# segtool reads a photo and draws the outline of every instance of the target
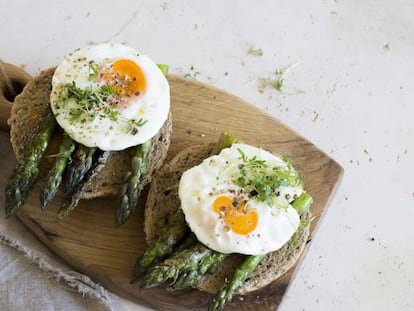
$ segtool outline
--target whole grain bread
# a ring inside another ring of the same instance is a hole
[[[164,164],[154,177],[148,194],[145,212],[144,231],[146,235],[146,239],[149,244],[155,239],[160,231],[161,220],[180,207],[180,203],[178,195],[178,187],[181,176],[184,171],[200,163],[204,159],[208,157],[213,145],[194,146],[183,150],[176,155],[169,164]],[[304,249],[309,236],[309,225],[300,228],[292,239],[280,249],[267,255],[263,261],[249,277],[237,293],[243,295],[262,288],[279,278],[291,268],[293,267],[300,257]],[[216,293],[226,280],[230,280],[234,272],[237,267],[245,257],[234,253],[212,272],[205,276],[197,286],[198,289],[211,293]],[[309,211],[302,216],[303,221],[309,220],[311,216]]]
[[[10,137],[13,149],[17,159],[21,157],[33,131],[39,123],[44,112],[49,109],[49,101],[51,90],[51,81],[55,68],[51,68],[39,73],[41,74],[28,82],[23,91],[15,100],[11,110],[11,115],[8,121],[10,128]],[[84,194],[82,198],[90,198],[115,195],[118,193],[123,182],[126,172],[130,169],[131,157],[131,149],[127,149],[122,151],[113,152],[109,161],[101,173],[96,176],[91,186]],[[172,129],[172,125],[171,114],[160,130],[152,139],[153,141],[149,167],[143,179],[143,185],[147,184],[151,181],[151,177],[155,171],[159,169],[165,159],[170,143],[170,137]],[[56,154],[61,138],[62,130],[58,127],[54,135],[46,153],[50,155]],[[51,165],[53,161],[53,156],[45,156],[41,164],[41,177],[46,175],[48,169]]]

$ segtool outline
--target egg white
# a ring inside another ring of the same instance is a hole
[[[51,106],[59,125],[76,141],[88,147],[97,147],[103,150],[121,150],[144,143],[156,135],[168,117],[170,106],[170,95],[168,82],[158,67],[148,56],[141,54],[134,49],[120,44],[110,44],[90,45],[77,50],[66,57],[57,68],[52,79]],[[83,89],[89,88],[96,89],[103,83],[89,80],[90,69],[89,65],[92,60],[96,64],[107,63],[119,59],[129,59],[136,63],[142,70],[146,80],[146,91],[134,99],[129,99],[126,107],[118,108],[120,118],[123,122],[112,120],[108,118],[97,117],[87,122],[75,121],[71,118],[70,111],[77,108],[77,102],[67,101],[62,110],[62,98],[59,98],[59,91],[63,85],[75,82],[77,87]],[[126,121],[144,119],[146,124],[137,128],[138,132],[126,131]]]
[[[289,203],[303,192],[302,184],[297,185],[283,186],[278,189],[279,195],[275,196],[273,205],[269,206],[266,202],[259,201],[256,197],[251,197],[247,204],[249,208],[257,210],[258,222],[256,228],[247,235],[237,234],[230,230],[219,215],[212,210],[213,203],[218,196],[225,195],[230,197],[241,189],[234,182],[239,170],[237,168],[242,162],[238,148],[249,158],[255,156],[259,159],[264,160],[271,166],[287,167],[287,164],[281,158],[259,148],[243,144],[233,144],[232,148],[226,148],[218,155],[207,158],[199,165],[184,172],[180,180],[179,189],[179,196],[184,214],[187,222],[199,241],[214,250],[223,253],[237,253],[249,255],[265,254],[277,250],[290,240],[300,225],[300,218],[297,212]]]

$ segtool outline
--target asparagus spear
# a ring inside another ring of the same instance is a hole
[[[167,222],[167,225],[162,228],[160,236],[146,251],[142,257],[137,259],[133,276],[131,283],[136,282],[151,265],[156,263],[172,253],[174,245],[183,238],[184,235],[188,230],[182,211],[179,208],[176,212],[171,214]],[[223,149],[229,147],[234,143],[240,142],[239,139],[227,133],[222,133],[212,150],[211,155],[218,154]]]
[[[8,182],[5,189],[6,205],[5,203],[6,217],[13,216],[25,202],[31,189],[38,178],[39,172],[38,166],[49,143],[56,126],[56,122],[53,114],[49,108],[40,123],[38,132],[35,132],[32,137],[29,146],[26,148],[22,157],[18,162],[11,177]]]
[[[193,233],[190,233],[184,240],[182,243],[180,243],[174,252],[175,253],[181,252],[183,250],[187,248],[191,247],[198,242],[197,238],[196,237]]]
[[[111,154],[111,151],[101,151],[97,159],[93,164],[89,171],[86,173],[84,178],[81,183],[77,184],[72,190],[65,198],[62,206],[59,212],[59,218],[63,218],[68,215],[69,215],[72,210],[77,206],[81,197],[84,192],[91,184],[93,178],[103,169]]]
[[[242,141],[238,138],[227,133],[228,132],[223,132],[220,136],[217,142],[214,146],[210,154],[211,155],[216,155],[220,153],[223,149],[231,147],[233,143],[241,143]]]
[[[140,193],[142,189],[141,185],[142,177],[145,173],[147,169],[149,157],[151,151],[152,143],[150,139],[148,141],[138,146],[134,147],[134,154],[131,161],[131,171],[127,173],[125,180],[126,180],[122,188],[118,197],[118,203],[115,215],[115,226],[118,227],[127,221],[127,220],[133,213],[137,204]]]
[[[174,280],[168,290],[176,290],[185,288],[195,284],[213,267],[217,265],[225,259],[229,255],[219,253],[212,250],[197,241],[195,236],[191,233],[187,238],[174,253],[171,257],[162,262],[151,267],[144,276],[141,285],[144,287],[153,287],[165,282],[168,278],[173,278]]]
[[[247,278],[250,273],[259,265],[266,255],[251,255],[246,258],[237,269],[232,279],[229,283],[225,283],[220,289],[213,300],[209,308],[209,311],[213,311],[222,309],[227,302],[231,300],[237,289],[242,286],[244,282]]]
[[[77,144],[76,150],[72,158],[72,162],[68,166],[66,170],[65,177],[65,184],[66,192],[69,193],[75,186],[81,182],[87,171],[91,168],[92,164],[93,156],[97,149],[96,147],[90,148],[80,144]]]
[[[291,203],[292,207],[297,211],[300,216],[304,214],[307,210],[308,211],[313,203],[313,198],[308,194],[304,192],[302,194]]]
[[[143,144],[135,147],[131,163],[131,170],[125,175],[125,182],[120,191],[118,198],[118,202],[115,214],[115,227],[118,227],[126,222],[133,213],[138,202],[138,199],[142,188],[140,184],[147,168],[149,156],[151,152],[152,142],[149,140]],[[156,64],[159,68],[164,76],[168,75],[169,66],[164,64]]]
[[[65,169],[67,163],[71,155],[75,148],[75,142],[71,139],[69,135],[63,134],[62,142],[59,148],[59,152],[56,157],[54,165],[50,171],[47,178],[46,183],[40,194],[40,198],[41,208],[43,209],[47,207],[55,195],[60,185],[62,180],[62,176]]]
[[[177,210],[169,216],[167,224],[162,228],[159,236],[157,240],[147,249],[142,257],[138,259],[136,263],[133,277],[131,283],[138,281],[139,279],[151,265],[159,262],[160,260],[173,252],[173,248],[177,242],[181,240],[188,230],[188,228],[186,225],[184,216],[182,213],[181,209]]]
[[[211,251],[210,253],[201,259],[198,265],[192,267],[188,267],[181,270],[178,278],[176,282],[166,289],[171,291],[183,289],[193,285],[197,284],[204,275],[209,271],[225,260],[229,255],[220,253],[215,251]]]
[[[180,273],[187,268],[190,270],[197,267],[202,258],[210,254],[212,250],[199,243],[196,244],[196,245],[188,249],[185,249],[171,257],[156,265],[150,268],[143,278],[141,283],[141,287],[148,288],[156,286],[163,283],[169,279],[173,279],[173,284],[177,279]]]

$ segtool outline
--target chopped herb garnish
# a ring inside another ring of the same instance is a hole
[[[255,56],[263,56],[264,54],[262,49],[260,48],[256,48],[252,46],[250,46],[247,52],[248,55]]]
[[[290,89],[294,91],[287,92],[284,84],[286,75],[295,67],[300,63],[296,62],[284,68],[280,68],[275,70],[274,75],[273,77],[265,78],[260,78],[259,81],[260,83],[259,88],[259,92],[264,92],[264,89],[268,87],[273,88],[282,93],[291,95],[304,93],[303,91],[298,89],[290,88]]]
[[[61,104],[64,108],[69,103],[76,103],[76,108],[70,108],[69,116],[70,123],[79,122],[83,123],[88,121],[92,121],[97,117],[101,119],[103,118],[107,118],[114,122],[122,122],[126,124],[125,132],[135,135],[138,131],[138,127],[141,127],[148,121],[143,119],[135,120],[130,120],[121,116],[119,111],[115,109],[117,102],[115,89],[109,85],[103,85],[94,89],[90,87],[83,89],[77,87],[74,81],[71,82],[63,85],[60,91],[59,97],[61,100]]]
[[[88,68],[89,70],[88,79],[91,81],[95,81],[98,75],[98,66],[96,64],[90,63]]]
[[[238,165],[239,175],[235,181],[235,184],[245,189],[248,193],[253,194],[260,201],[266,202],[269,206],[273,205],[275,199],[279,193],[279,188],[283,186],[301,186],[302,182],[299,174],[292,166],[289,158],[284,157],[283,160],[286,164],[286,166],[270,166],[266,161],[259,159],[255,156],[249,158],[239,147],[240,158],[243,163]]]
[[[184,76],[184,78],[188,78],[191,79],[196,80],[197,75],[200,75],[200,72],[196,72],[192,73],[186,73]]]
[[[274,88],[280,92],[282,91],[282,89],[284,81],[284,72],[281,70],[279,69],[275,71],[275,74],[277,78],[274,82]]]

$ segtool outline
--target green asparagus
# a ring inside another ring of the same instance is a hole
[[[199,263],[190,267],[185,268],[180,270],[179,276],[175,283],[166,289],[172,291],[179,290],[198,284],[198,283],[204,275],[226,259],[230,255],[220,253],[215,251],[211,251],[211,252],[201,259]]]
[[[171,254],[176,243],[182,239],[189,229],[186,225],[184,216],[182,213],[181,208],[172,213],[168,218],[167,224],[161,228],[160,236],[155,241],[145,252],[143,256],[136,261],[134,273],[131,283],[137,282],[151,265],[158,263],[162,259]]]
[[[63,134],[63,136],[59,151],[56,157],[54,165],[49,172],[47,177],[46,182],[40,194],[40,201],[42,209],[46,208],[52,200],[56,193],[61,183],[63,173],[66,167],[66,165],[71,155],[75,148],[75,143],[68,134]]]
[[[134,154],[131,161],[131,170],[125,174],[125,181],[118,195],[118,200],[115,215],[115,227],[118,227],[126,222],[133,213],[136,207],[141,190],[142,192],[142,187],[140,184],[146,172],[148,164],[149,156],[151,152],[152,145],[152,141],[150,140],[142,144],[134,147]],[[166,76],[168,72],[169,66],[164,64],[157,64],[163,75]]]
[[[39,129],[34,132],[30,142],[26,148],[22,157],[18,162],[11,177],[8,182],[5,189],[5,194],[6,202],[5,206],[6,212],[6,218],[14,215],[25,202],[27,199],[29,193],[37,179],[39,174],[39,164],[49,143],[56,126],[55,118],[51,110],[49,108],[41,120],[41,124],[35,129]]]
[[[137,204],[140,193],[142,189],[141,182],[145,174],[148,167],[149,156],[151,152],[152,143],[150,140],[138,146],[134,147],[134,154],[131,161],[131,171],[126,174],[125,180],[126,180],[119,194],[117,208],[115,214],[115,226],[118,227],[127,221],[127,220],[133,213]]]
[[[137,262],[136,262],[133,276],[131,283],[137,282],[140,278],[151,265],[155,264],[172,253],[174,247],[183,237],[188,230],[182,211],[179,209],[170,215],[166,225],[162,227],[160,236],[146,251],[142,257],[138,258]],[[240,142],[239,139],[227,133],[222,133],[212,150],[211,155],[218,154],[222,149],[230,147],[234,143]]]
[[[304,192],[301,195],[293,201],[291,205],[297,211],[299,215],[303,215],[306,211],[308,211],[313,203],[313,198],[308,194]]]
[[[93,157],[97,149],[96,147],[90,148],[80,144],[77,144],[76,150],[73,155],[71,163],[67,167],[64,178],[65,178],[65,187],[66,193],[69,193],[75,186],[79,184],[87,172],[88,172],[92,165]]]
[[[193,233],[189,233],[185,239],[184,238],[183,242],[178,245],[174,252],[175,253],[177,253],[187,248],[191,247],[198,242],[197,238]]]
[[[227,302],[231,300],[237,289],[241,287],[247,278],[250,273],[262,262],[266,255],[251,255],[246,258],[237,269],[232,279],[229,283],[225,283],[220,289],[217,293],[210,306],[208,311],[213,311],[222,309]]]
[[[210,254],[212,250],[199,243],[190,248],[185,249],[171,257],[156,265],[151,267],[143,277],[141,281],[141,287],[148,288],[156,286],[163,283],[169,279],[173,279],[172,284],[176,281],[182,271],[187,270],[192,270],[197,268],[201,259]]]
[[[82,182],[75,186],[70,193],[66,195],[64,199],[63,204],[59,212],[59,217],[61,219],[70,214],[71,211],[77,206],[82,195],[89,186],[90,186],[93,179],[98,173],[102,171],[111,154],[111,151],[100,151],[100,154],[96,161],[92,165],[91,169],[86,173]]]
[[[225,132],[223,132],[220,136],[217,142],[214,146],[210,154],[211,155],[216,155],[220,153],[223,149],[231,147],[233,143],[234,144],[243,142],[240,139]]]

